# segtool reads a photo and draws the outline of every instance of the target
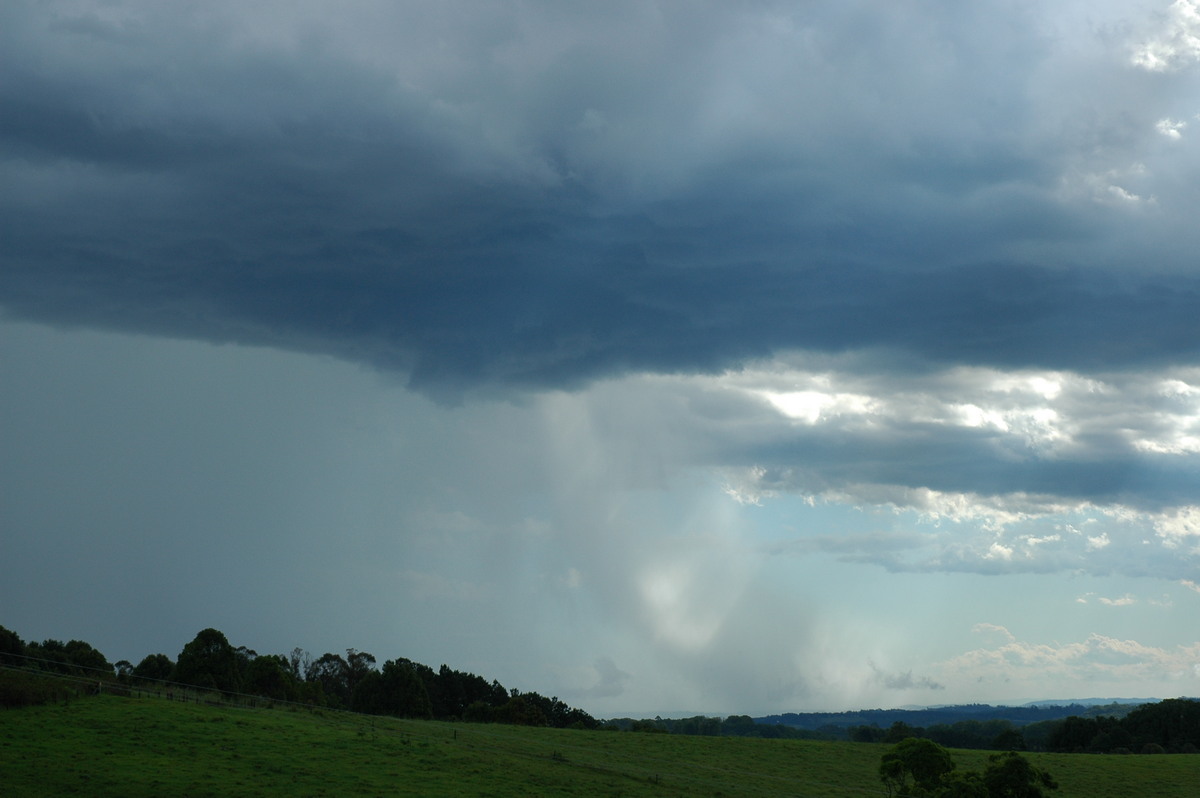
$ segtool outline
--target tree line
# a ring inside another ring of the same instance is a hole
[[[937,724],[926,728],[910,726],[898,720],[887,729],[870,726],[858,726],[849,728],[850,739],[857,742],[898,743],[907,738],[920,738],[948,747],[1014,751],[1037,750],[1064,753],[1200,753],[1200,700],[1179,698],[1141,705],[1121,717],[1103,716],[1086,717],[1073,715],[1063,719],[1044,721],[1019,728],[1006,720],[962,721],[951,724]]]
[[[667,718],[657,717],[649,719],[616,718],[606,722],[605,728],[615,730],[648,733],[658,733],[700,736],[728,736],[779,739],[808,739],[829,740],[838,738],[821,732],[795,728],[778,724],[763,724],[746,715],[731,715],[724,719],[719,717],[699,715],[685,718]]]
[[[1022,706],[993,705],[977,703],[915,709],[866,709],[840,712],[786,713],[755,718],[759,724],[775,724],[834,733],[839,729],[861,726],[887,728],[898,720],[915,728],[950,725],[961,721],[974,720],[980,721],[1006,720],[1018,727],[1037,722],[1064,718],[1070,715],[1122,715],[1132,707],[1128,704],[1112,704],[1101,706],[1039,704]]]
[[[1200,700],[1177,698],[1141,706],[1122,718],[1108,717],[1069,717],[1055,725],[1048,736],[1047,747],[1049,751],[1075,753],[1200,753]]]
[[[1028,746],[1024,733],[1010,721],[1003,719],[985,720],[964,720],[949,724],[935,724],[926,728],[912,726],[902,721],[896,721],[886,730],[873,725],[854,726],[847,729],[849,739],[856,742],[887,743],[897,743],[909,737],[923,738],[951,748],[1025,751]]]
[[[111,664],[96,648],[80,640],[24,642],[16,633],[0,626],[0,663],[10,669],[57,674],[125,686],[176,686],[367,713],[411,718],[505,723],[520,725],[586,728],[598,728],[600,724],[585,711],[567,705],[556,697],[505,689],[499,682],[443,665],[437,670],[405,658],[387,660],[379,667],[375,655],[351,648],[343,655],[329,652],[315,658],[299,647],[285,655],[260,654],[244,646],[234,647],[220,630],[204,628],[184,646],[175,660],[162,653],[149,654],[136,664],[123,660]],[[37,702],[40,696],[52,701],[58,694],[46,686],[25,682],[23,687],[0,691],[0,703],[11,705]]]

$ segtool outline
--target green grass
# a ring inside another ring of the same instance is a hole
[[[882,796],[876,770],[884,745],[806,741],[692,737],[405,721],[317,711],[233,709],[165,701],[101,696],[67,703],[0,711],[0,794],[16,796],[64,795],[111,796],[492,796]],[[1193,798],[1200,793],[1200,755],[1118,756],[1028,754],[1032,762],[1049,770],[1061,784],[1061,798]],[[983,769],[987,752],[954,751],[959,768]]]

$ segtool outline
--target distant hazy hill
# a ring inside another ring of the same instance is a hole
[[[1072,716],[1088,716],[1107,715],[1122,717],[1139,705],[1153,702],[1158,699],[1080,699],[1057,701],[1050,700],[1033,702],[1022,706],[998,706],[978,704],[929,707],[918,709],[873,709],[834,713],[788,713],[755,718],[756,724],[781,725],[807,730],[842,729],[853,726],[875,726],[886,728],[899,721],[915,727],[927,727],[938,724],[950,724],[970,720],[1006,720],[1018,726]]]
[[[1158,702],[1160,698],[1087,698],[1085,699],[1068,699],[1032,701],[1022,705],[1027,707],[1040,706],[1065,706],[1076,705],[1089,706],[1120,704],[1139,705]]]

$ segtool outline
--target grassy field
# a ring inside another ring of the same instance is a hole
[[[165,701],[101,696],[54,705],[0,711],[0,796],[345,796],[349,795],[480,796],[882,796],[876,770],[884,745],[580,731],[374,719],[340,713],[279,709],[234,709]],[[1061,798],[1192,798],[1200,794],[1200,755],[1113,756],[1029,754],[1029,758],[1058,778]],[[986,752],[954,751],[959,768],[983,768]]]

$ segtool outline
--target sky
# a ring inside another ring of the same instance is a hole
[[[206,626],[262,653],[362,651],[464,670],[561,699],[598,717],[750,714],[1085,697],[1170,697],[1200,694],[1200,182],[1200,1],[801,2],[269,1],[11,0],[0,7],[0,624],[30,640],[83,638],[115,661],[178,651]]]

